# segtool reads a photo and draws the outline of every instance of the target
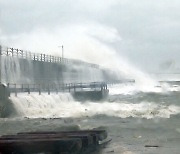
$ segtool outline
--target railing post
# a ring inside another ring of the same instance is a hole
[[[56,85],[55,84],[56,94],[58,94],[58,86]]]
[[[40,58],[42,62],[42,54],[40,54]]]
[[[39,95],[41,95],[41,85],[39,83]]]
[[[82,81],[80,85],[81,87],[81,92],[82,90]]]
[[[30,87],[28,83],[28,94],[30,94]]]
[[[0,44],[0,57],[2,54],[2,46]]]
[[[63,84],[62,89],[64,93],[65,90],[65,86],[66,86],[63,82],[62,86]]]
[[[12,53],[12,58],[14,54],[14,49],[12,48],[11,47]]]
[[[51,61],[51,54],[50,56],[50,63]]]
[[[58,82],[57,87],[59,91],[60,89],[60,84]]]
[[[39,54],[36,53],[35,55],[36,59],[36,61],[39,61]]]
[[[28,59],[27,51],[25,51],[25,55],[26,57],[24,58]]]
[[[103,85],[101,83],[101,92],[103,89]]]
[[[75,84],[74,83],[74,93],[76,90]]]
[[[7,46],[6,56],[10,55],[9,54],[9,50],[8,52],[9,48]]]
[[[52,56],[52,61],[54,64],[54,56]]]
[[[18,49],[17,48],[16,52],[17,50],[17,58],[19,55]]]
[[[7,85],[9,94],[8,93],[9,98],[11,93],[9,86],[9,82]]]
[[[71,90],[70,84],[69,83],[69,93]]]
[[[21,92],[23,92],[23,83],[21,87]]]
[[[15,95],[17,98],[17,93],[16,84],[15,85]]]
[[[48,83],[48,95],[50,95],[50,87]]]
[[[21,51],[21,57],[24,58],[24,55],[23,50],[19,50]]]

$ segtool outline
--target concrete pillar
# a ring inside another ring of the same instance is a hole
[[[1,82],[1,60],[2,50],[2,46],[0,44],[0,84]]]

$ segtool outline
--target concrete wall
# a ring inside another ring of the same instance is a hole
[[[2,84],[0,84],[0,117],[6,117],[7,110],[8,106],[7,106],[9,99],[8,100],[9,94],[8,90],[6,86]]]
[[[103,79],[103,72],[101,69],[88,66],[87,65],[73,64],[54,63],[50,62],[36,61],[18,58],[14,57],[6,56],[2,56],[1,59],[1,82],[6,84],[9,83],[14,83],[19,84],[17,83],[23,84],[27,83],[31,84],[36,83],[40,84],[47,83],[59,83],[66,82],[64,83],[83,82],[93,82],[102,81]]]

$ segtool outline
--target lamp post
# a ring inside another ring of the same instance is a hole
[[[62,51],[62,60],[64,57],[63,45],[61,46],[57,46],[60,47],[61,47]]]
[[[64,92],[64,78],[63,69],[61,70],[63,71],[60,71],[62,76],[61,76],[60,80],[61,78],[60,82],[62,82],[62,88]],[[62,64],[63,64],[64,60],[64,58],[63,60],[64,56],[63,45],[59,46],[58,47],[62,49]],[[64,68],[63,65],[62,65],[62,68]]]

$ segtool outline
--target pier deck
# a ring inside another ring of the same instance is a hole
[[[103,98],[108,95],[109,91],[107,87],[107,84],[103,82],[91,82],[89,83],[75,83],[57,84],[10,84],[8,83],[6,87],[6,91],[9,93],[6,95],[10,96],[11,94],[15,94],[16,97],[18,94],[19,93],[26,93],[30,94],[32,92],[38,92],[40,96],[42,92],[45,92],[49,94],[49,95],[53,92],[57,93],[60,92],[65,92],[72,93],[73,97],[79,100],[80,99],[88,99],[99,100]]]

